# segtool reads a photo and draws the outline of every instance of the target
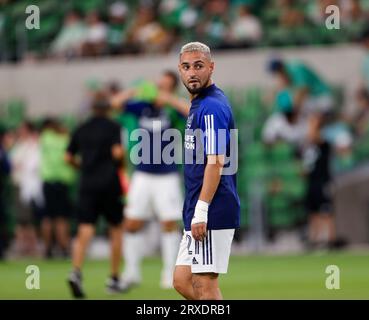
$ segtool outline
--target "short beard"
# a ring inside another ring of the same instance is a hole
[[[184,83],[185,86],[189,93],[193,95],[196,94],[200,93],[203,89],[207,87],[210,81],[210,77],[209,77],[203,86],[201,86],[197,88],[192,88],[188,86]]]

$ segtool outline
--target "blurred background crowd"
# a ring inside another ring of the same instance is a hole
[[[357,35],[363,28],[369,13],[369,5],[368,1],[352,0],[191,0],[146,0],[142,1],[88,0],[81,1],[69,0],[61,2],[56,0],[33,1],[21,0],[1,0],[2,8],[0,14],[0,60],[11,61],[42,59],[70,59],[113,55],[162,54],[178,51],[180,45],[193,39],[206,42],[215,50],[256,47],[313,45],[351,42],[357,40]],[[340,6],[340,22],[344,27],[345,31],[338,34],[330,32],[325,26],[326,16],[326,8],[330,5]],[[41,15],[40,29],[28,30],[24,28],[25,9],[28,4],[37,4]]]
[[[369,0],[317,0],[313,1],[273,0],[110,1],[90,0],[81,1],[67,0],[62,2],[54,0],[33,1],[39,5],[42,16],[40,30],[25,30],[24,25],[24,8],[30,1],[10,1],[2,0],[0,14],[0,60],[6,64],[12,62],[68,61],[94,57],[117,55],[130,55],[139,60],[144,54],[148,57],[177,54],[182,44],[192,40],[205,41],[214,51],[237,50],[245,55],[253,47],[265,48],[306,46],[308,48],[332,46],[344,43],[359,46],[365,53],[357,72],[362,82],[355,88],[354,97],[348,105],[343,87],[327,80],[318,69],[303,61],[275,55],[264,61],[263,67],[274,80],[272,88],[253,86],[238,88],[231,86],[222,87],[230,100],[239,130],[239,158],[238,187],[241,199],[242,227],[236,235],[237,243],[252,243],[259,239],[263,244],[276,242],[281,231],[293,230],[305,249],[340,248],[348,242],[336,232],[335,211],[332,183],[336,177],[351,172],[369,160]],[[39,255],[48,257],[69,255],[70,241],[75,231],[74,205],[79,175],[64,162],[64,154],[70,135],[79,123],[86,118],[94,95],[101,91],[110,96],[129,84],[92,78],[85,81],[86,98],[82,101],[75,101],[74,115],[62,113],[50,119],[46,114],[28,116],[27,102],[18,97],[0,100],[1,147],[0,151],[1,171],[0,254],[6,252],[12,256]],[[342,31],[336,32],[325,28],[326,6],[339,5]],[[137,127],[135,120],[128,115],[113,112],[112,117],[121,124],[126,148],[130,150],[132,144],[127,138],[130,131]],[[49,188],[66,188],[69,194],[64,208],[47,207]],[[141,94],[141,99],[152,102],[158,98],[154,93]],[[97,234],[105,235],[105,225],[100,221]],[[127,173],[131,172],[133,166],[128,162]],[[182,90],[179,95],[186,96]]]

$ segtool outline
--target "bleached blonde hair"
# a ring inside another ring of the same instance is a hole
[[[182,46],[180,53],[180,57],[184,52],[201,52],[205,54],[210,61],[212,60],[211,57],[211,55],[210,48],[206,45],[200,42],[191,42]]]

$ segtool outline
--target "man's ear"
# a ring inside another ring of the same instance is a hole
[[[210,69],[211,75],[213,73],[215,66],[214,62],[212,62],[214,61],[210,62]]]

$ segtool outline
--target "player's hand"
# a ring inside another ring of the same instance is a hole
[[[206,237],[206,233],[208,217],[208,209],[209,205],[206,201],[198,200],[196,205],[195,208],[194,215],[191,224],[191,231],[192,235],[195,240],[202,241]]]
[[[191,225],[191,232],[194,239],[200,241],[204,240],[206,236],[207,226],[207,224],[205,223],[197,223]]]

